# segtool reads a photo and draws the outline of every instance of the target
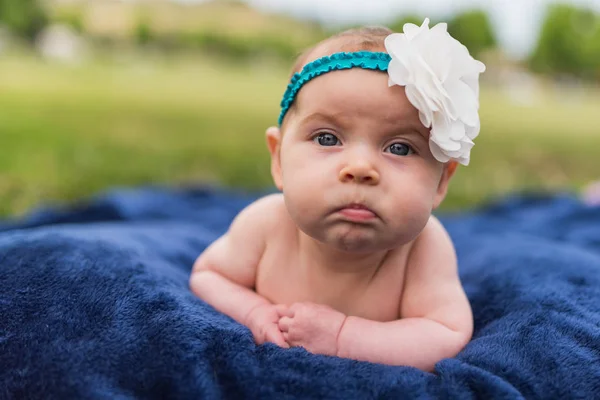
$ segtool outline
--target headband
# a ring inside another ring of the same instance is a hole
[[[404,33],[392,33],[384,40],[387,53],[366,51],[337,53],[309,62],[300,72],[293,75],[281,102],[281,111],[278,122],[281,125],[297,94],[304,84],[323,74],[338,70],[358,68],[388,72],[388,86],[398,85],[405,87],[406,96],[410,102],[419,112],[419,119],[426,128],[431,128],[429,142],[432,155],[440,162],[456,161],[467,166],[470,160],[470,151],[474,144],[473,140],[480,132],[479,110],[479,75],[485,71],[485,65],[471,57],[466,47],[448,34],[446,23],[440,23],[430,29],[428,17],[420,27],[413,24],[405,24],[403,28]]]

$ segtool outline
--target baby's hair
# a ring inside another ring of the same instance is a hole
[[[375,51],[385,51],[384,41],[387,36],[394,32],[388,28],[381,26],[366,26],[347,30],[332,36],[320,42],[316,45],[303,52],[297,59],[292,70],[292,74],[300,72],[305,64],[310,61],[309,57],[314,50],[327,46],[328,53],[331,54],[338,52]]]

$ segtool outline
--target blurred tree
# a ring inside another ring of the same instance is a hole
[[[600,81],[600,15],[598,18],[597,27],[594,34],[590,38],[587,43],[584,49],[585,53],[585,57],[589,64],[589,76],[597,81]]]
[[[420,26],[423,22],[425,18],[420,17],[416,15],[406,15],[393,22],[388,26],[391,30],[395,32],[402,33],[404,24],[411,23]]]
[[[0,0],[0,23],[6,25],[9,30],[18,35],[26,38],[32,41],[43,28],[44,28],[48,21],[46,12],[38,0]]]
[[[136,42],[141,45],[145,45],[152,41],[154,37],[150,23],[150,22],[145,19],[140,19],[135,26],[134,35]]]
[[[579,8],[569,5],[559,4],[550,7],[545,18],[537,45],[530,59],[531,68],[536,72],[573,75],[585,78],[597,77],[600,70],[600,16],[589,9]]]
[[[466,46],[473,57],[477,58],[484,50],[496,47],[497,41],[487,15],[484,11],[478,10],[472,10],[457,15],[448,22],[448,32],[455,38]]]
[[[84,27],[83,17],[81,12],[73,11],[62,11],[52,19],[54,22],[68,26],[76,32],[80,34],[84,33],[85,25]]]

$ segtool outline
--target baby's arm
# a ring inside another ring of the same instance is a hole
[[[266,243],[266,233],[272,228],[274,203],[278,202],[277,195],[271,195],[256,201],[241,211],[232,223],[227,233],[218,239],[203,252],[195,262],[190,280],[190,288],[196,295],[219,311],[229,316],[238,322],[249,327],[258,343],[270,341],[284,347],[288,347],[277,327],[278,316],[277,307],[254,291],[257,266],[263,254]]]
[[[424,230],[415,243],[408,262],[405,286],[401,304],[400,320],[384,323],[371,321],[350,316],[346,318],[339,334],[337,354],[342,357],[389,364],[413,366],[425,370],[431,371],[437,362],[445,358],[454,357],[471,339],[473,327],[472,312],[458,276],[456,256],[451,240],[440,222],[432,217]]]

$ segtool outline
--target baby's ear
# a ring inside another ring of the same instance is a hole
[[[266,138],[267,144],[271,157],[271,172],[274,182],[276,186],[280,191],[283,190],[283,186],[281,176],[280,150],[281,146],[281,130],[277,127],[269,127],[266,131]]]
[[[434,209],[438,208],[444,199],[447,193],[449,183],[457,168],[458,162],[454,161],[450,161],[444,165],[444,166],[434,201]]]

